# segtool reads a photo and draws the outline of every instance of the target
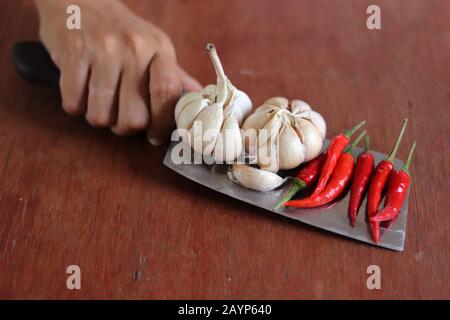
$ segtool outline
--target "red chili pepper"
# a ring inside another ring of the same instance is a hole
[[[321,170],[322,167],[325,160],[325,153],[322,153],[316,158],[306,163],[304,167],[300,169],[297,175],[297,178],[302,181],[303,181],[307,188],[308,187],[310,186],[318,180]]]
[[[350,198],[349,202],[348,213],[352,226],[354,226],[359,209],[365,192],[367,187],[374,168],[374,157],[369,151],[369,138],[367,135],[365,138],[365,150],[358,156],[351,188]]]
[[[325,153],[322,153],[316,158],[308,162],[299,170],[291,188],[286,195],[286,196],[281,199],[273,209],[277,209],[281,207],[284,203],[288,201],[296,194],[300,191],[310,186],[316,182],[320,174],[325,158]]]
[[[319,181],[311,197],[315,197],[322,191],[323,191],[333,172],[336,166],[338,160],[344,149],[349,143],[349,138],[359,129],[366,123],[363,121],[353,128],[345,132],[340,134],[333,138],[326,152],[326,158],[322,168],[322,171],[320,176]]]
[[[403,205],[407,192],[410,183],[409,168],[413,153],[415,149],[416,143],[414,143],[411,148],[406,162],[401,170],[393,171],[390,177],[387,191],[385,200],[384,209],[382,210],[374,216],[369,219],[375,222],[390,221],[394,220],[398,215]]]
[[[377,244],[379,241],[379,222],[373,221],[370,218],[377,214],[380,202],[388,180],[390,174],[394,167],[393,161],[396,153],[401,141],[408,122],[409,120],[405,119],[399,135],[395,144],[390,154],[387,159],[380,162],[377,166],[374,174],[370,183],[368,195],[367,206],[367,213],[373,239]]]
[[[355,164],[355,160],[351,153],[354,147],[362,138],[367,132],[363,132],[352,144],[349,149],[342,154],[339,158],[332,176],[329,182],[321,193],[314,197],[311,196],[300,200],[292,200],[285,203],[284,206],[287,206],[299,208],[311,208],[320,206],[328,203],[336,199],[344,191],[351,179]]]

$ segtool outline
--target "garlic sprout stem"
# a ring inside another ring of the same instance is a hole
[[[214,66],[217,77],[224,82],[226,82],[226,76],[219,58],[215,47],[212,43],[208,43],[206,47],[212,62]]]

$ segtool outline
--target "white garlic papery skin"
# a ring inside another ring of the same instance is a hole
[[[185,95],[179,100],[175,108],[175,121],[178,129],[185,129],[190,131],[190,137],[189,141],[185,141],[197,152],[207,156],[212,156],[216,163],[230,162],[236,159],[243,151],[243,142],[240,128],[244,119],[250,114],[252,107],[251,101],[247,94],[235,88],[227,78],[225,74],[215,48],[213,44],[208,44],[206,48],[208,51],[217,76],[217,85],[208,85],[199,92],[192,92]]]
[[[255,110],[245,121],[242,127],[245,137],[245,148],[247,153],[256,157],[258,166],[262,169],[274,172],[281,170],[293,169],[302,163],[313,159],[318,156],[322,148],[324,139],[326,134],[326,123],[320,114],[312,110],[310,106],[305,102],[300,100],[294,100],[290,101],[282,97],[275,97],[268,100]],[[257,134],[250,134],[253,130]]]

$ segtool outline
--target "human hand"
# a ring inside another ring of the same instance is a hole
[[[132,13],[128,8],[119,1],[113,0],[98,0],[94,1],[84,0],[35,0],[40,15],[40,38],[49,51],[53,61],[61,71],[60,84],[63,109],[71,115],[85,115],[86,120],[95,127],[111,127],[116,134],[125,135],[146,129],[149,141],[155,145],[163,143],[169,136],[173,127],[173,109],[183,89],[190,91],[202,89],[200,84],[183,70],[177,63],[174,47],[169,37],[156,26]],[[66,26],[66,8],[71,4],[77,4],[81,9],[81,30],[69,30]]]

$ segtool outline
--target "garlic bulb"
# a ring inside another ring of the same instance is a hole
[[[228,176],[230,180],[247,188],[263,192],[270,191],[278,187],[283,184],[286,180],[274,173],[262,170],[248,166],[247,165],[234,163],[231,168],[228,172]]]
[[[245,148],[248,153],[256,158],[258,166],[262,169],[276,173],[280,169],[291,169],[318,156],[321,150],[326,133],[326,125],[324,120],[320,114],[312,110],[306,102],[299,100],[288,101],[285,97],[275,97],[268,100],[254,111],[244,122],[242,129],[245,133]],[[257,134],[252,134],[252,130]]]
[[[245,117],[251,112],[252,106],[250,98],[242,91],[235,88],[227,78],[225,74],[215,48],[213,44],[207,44],[207,49],[215,69],[217,77],[217,85],[207,85],[202,91],[189,93],[183,96],[178,102],[175,109],[175,121],[178,129],[184,129],[189,130],[189,138],[186,142],[197,152],[207,156],[212,156],[216,163],[230,162],[234,160],[242,153],[243,149],[242,137],[240,128]]]

